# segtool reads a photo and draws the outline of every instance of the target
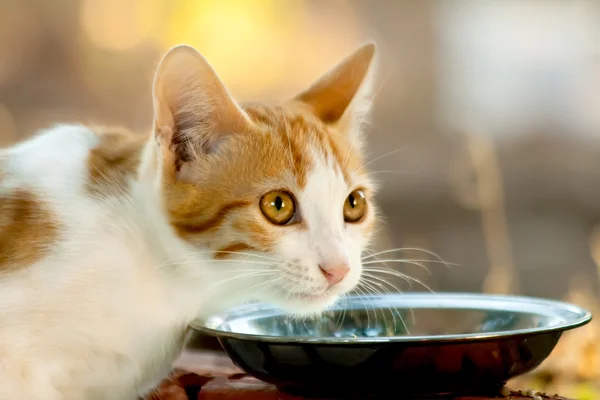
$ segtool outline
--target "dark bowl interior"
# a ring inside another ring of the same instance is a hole
[[[301,320],[289,317],[276,308],[266,305],[248,305],[193,325],[197,332],[216,336],[225,351],[239,367],[258,378],[276,385],[283,392],[311,397],[344,397],[376,395],[389,391],[406,396],[460,395],[494,393],[509,379],[532,370],[548,357],[564,331],[587,323],[592,318],[588,312],[568,304],[531,298],[464,294],[409,294],[365,297],[348,297],[332,310],[316,319]]]

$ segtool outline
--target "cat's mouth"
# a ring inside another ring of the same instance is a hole
[[[328,290],[322,290],[320,291],[289,291],[282,296],[281,295],[274,299],[277,304],[291,313],[299,315],[313,315],[321,312],[338,300],[339,295]]]
[[[340,294],[340,287],[334,286],[327,289],[318,292],[312,291],[292,291],[288,292],[287,298],[293,301],[318,302],[329,301],[333,298],[337,298]]]

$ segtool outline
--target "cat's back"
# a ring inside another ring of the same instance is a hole
[[[112,147],[115,154],[115,144],[105,137],[103,132],[79,125],[58,125],[0,151],[0,286],[14,286],[15,281],[27,275],[36,274],[41,270],[63,271],[67,266],[57,269],[54,265],[67,260],[83,246],[77,243],[99,236],[101,222],[108,223],[106,216],[110,213],[108,196],[101,196],[114,181],[108,178],[114,174],[110,162],[102,162],[107,158],[108,148]]]
[[[105,207],[110,193],[124,194],[127,180],[134,172],[141,143],[126,132],[95,129],[80,125],[59,125],[43,131],[28,139],[0,151],[0,273],[35,263],[52,247],[68,238],[68,232],[95,221]],[[135,141],[136,149],[130,144]]]
[[[96,128],[80,125],[59,125],[50,129],[42,131],[34,136],[0,151],[0,187],[3,193],[17,187],[26,187],[51,197],[68,198],[75,196],[88,197],[99,196],[103,194],[102,186],[113,186],[124,183],[124,178],[135,173],[141,151],[146,138],[120,129]]]
[[[58,125],[10,147],[0,150],[0,276],[12,271],[29,267],[44,258],[60,251],[61,245],[82,239],[98,237],[101,226],[110,227],[111,217],[115,221],[127,219],[127,215],[114,215],[121,209],[117,204],[128,196],[146,139],[123,130],[93,128],[80,125]]]

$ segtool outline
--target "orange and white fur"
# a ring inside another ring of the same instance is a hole
[[[206,60],[196,50],[182,45],[171,49],[158,66],[153,88],[154,130],[146,136],[91,126],[58,125],[0,152],[0,399],[80,400],[85,399],[132,400],[149,393],[169,372],[183,345],[189,321],[252,299],[275,303],[291,313],[303,315],[321,312],[358,284],[361,274],[361,253],[370,239],[376,217],[372,185],[363,167],[360,125],[369,110],[375,45],[363,45],[299,95],[275,104],[240,104],[234,101]]]

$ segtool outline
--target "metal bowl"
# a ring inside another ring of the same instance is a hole
[[[413,293],[345,297],[330,311],[315,319],[297,319],[268,304],[253,304],[241,306],[190,325],[197,333],[216,337],[235,364],[257,378],[276,385],[281,392],[310,397],[333,397],[377,395],[387,391],[415,396],[486,394],[496,392],[510,379],[532,370],[548,357],[563,332],[587,324],[592,318],[588,311],[567,303],[526,297],[473,294],[430,294]]]

